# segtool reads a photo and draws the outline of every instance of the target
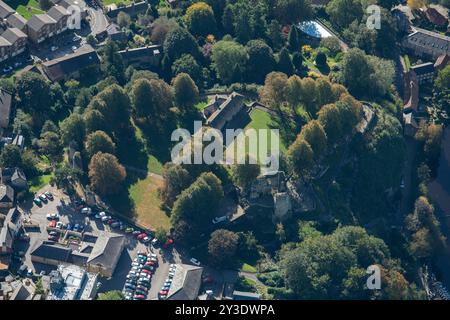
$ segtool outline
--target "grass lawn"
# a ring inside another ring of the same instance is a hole
[[[163,182],[152,177],[148,177],[138,181],[129,187],[129,193],[135,207],[135,221],[141,224],[152,229],[156,229],[161,226],[167,230],[170,228],[170,222],[169,218],[160,208],[161,202],[159,198],[157,189],[161,186]]]
[[[208,102],[205,100],[206,101],[201,101],[196,104],[195,107],[197,110],[201,111],[207,106]]]
[[[243,263],[240,270],[241,272],[256,273],[257,273],[257,269],[253,266],[246,263]]]
[[[260,129],[269,129],[273,128],[271,115],[263,110],[256,109],[252,111],[250,115],[251,121],[245,128],[246,129],[252,128],[256,130],[257,131]],[[284,143],[281,139],[281,136],[280,139],[280,151],[284,153],[287,149]],[[270,141],[269,139],[268,147],[270,148]]]
[[[117,5],[123,3],[121,4],[127,5],[133,2],[131,1],[133,0],[103,0],[102,2],[104,6],[111,5],[111,4],[115,4]],[[138,2],[140,1],[135,1]]]
[[[152,155],[149,155],[149,158],[147,167],[148,171],[154,173],[159,174],[161,175],[163,171],[163,165],[157,158]]]
[[[39,2],[36,0],[6,0],[5,2],[9,5],[14,9],[27,20],[30,19],[33,15],[40,14],[44,13],[44,12],[40,7]]]
[[[34,179],[29,180],[29,191],[33,193],[37,192],[39,190],[49,183],[52,177],[53,177],[53,173],[51,174],[43,175],[32,178]]]

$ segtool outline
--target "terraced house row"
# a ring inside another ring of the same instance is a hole
[[[68,22],[74,12],[70,6],[78,6],[80,9],[80,18],[83,19],[86,17],[87,11],[79,6],[77,0],[53,0],[54,5],[45,14],[37,14],[31,17],[28,21],[20,15],[6,3],[0,0],[0,62],[15,56],[25,51],[28,44],[37,45],[48,39],[65,31],[68,29]]]

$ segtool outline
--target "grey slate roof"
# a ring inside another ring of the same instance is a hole
[[[0,47],[6,47],[11,45],[11,43],[4,38],[0,36]]]
[[[235,290],[233,293],[233,299],[236,300],[260,300],[260,295],[256,293],[250,292],[244,292]]]
[[[10,298],[10,300],[29,300],[32,298],[32,294],[24,284],[20,284],[14,291]]]
[[[148,5],[147,1],[143,1],[138,3],[133,3],[127,6],[123,7],[119,7],[115,9],[111,10],[110,10],[106,13],[108,17],[113,19],[117,17],[120,12],[123,12],[131,16],[131,17],[136,16],[139,14],[141,14],[145,13],[148,7]]]
[[[161,54],[162,48],[160,45],[150,45],[148,46],[135,48],[122,50],[118,51],[118,52],[122,57],[125,61],[137,59],[147,56],[155,56]]]
[[[17,41],[24,38],[27,38],[27,35],[19,29],[17,28],[8,28],[2,35],[3,39],[4,38],[12,44],[13,44]]]
[[[19,168],[16,168],[12,176],[11,177],[11,181],[15,181],[16,180],[21,179],[25,181],[27,180],[25,175],[23,171]]]
[[[0,18],[3,19],[4,19],[15,12],[15,10],[13,9],[8,5],[4,2],[0,0]]]
[[[65,262],[67,261],[72,250],[70,248],[64,247],[60,245],[47,243],[43,241],[37,243],[31,251],[31,256],[33,256]]]
[[[20,221],[21,215],[20,211],[16,208],[11,208],[6,215],[3,222],[3,226],[0,230],[0,245],[5,247],[12,248],[13,240],[14,242],[14,237],[17,232],[19,227],[18,224]]]
[[[415,71],[416,75],[420,76],[420,75],[432,73],[434,72],[434,64],[431,62],[426,62],[428,63],[423,63],[418,65],[412,66],[411,69]]]
[[[437,48],[448,51],[450,50],[450,37],[434,32],[419,28],[414,28],[415,30],[414,32],[408,35],[409,40],[413,43],[417,42],[423,45]]]
[[[224,103],[223,102],[215,112],[209,117],[207,121],[210,126],[215,127],[221,122],[223,118],[226,118],[228,114],[234,113],[236,108],[241,108],[244,102],[244,96],[235,92],[231,93]]]
[[[14,190],[9,185],[1,184],[0,185],[0,202],[13,202],[14,200]]]
[[[107,268],[110,267],[115,266],[121,255],[124,246],[125,238],[123,235],[116,234],[107,236],[105,235],[100,235],[97,240],[87,261],[88,264],[101,265]]]
[[[182,268],[186,270],[186,272],[183,281],[182,286],[171,295],[169,291],[170,296],[168,296],[168,300],[193,300],[197,299],[202,281],[203,268],[189,265],[182,265]]]
[[[11,111],[12,97],[10,93],[4,90],[0,89],[0,127],[5,128],[3,129],[7,128],[9,124]],[[0,37],[0,43],[1,41],[2,37]]]
[[[44,71],[50,80],[54,81],[58,81],[62,79],[66,76],[78,71],[83,68],[93,65],[100,64],[100,60],[95,50],[89,45],[85,45],[73,53],[63,57],[48,61],[43,63]]]
[[[63,6],[59,5],[56,5],[52,7],[47,12],[47,14],[52,18],[57,21],[61,20],[64,16],[70,16],[70,14]]]
[[[17,29],[23,30],[26,25],[27,21],[26,19],[16,12],[17,13],[15,13],[11,15],[6,19],[8,24],[12,27],[19,28]]]
[[[44,26],[50,24],[56,24],[56,20],[55,20],[47,14],[38,14],[33,16],[28,20],[27,25],[28,27],[37,32]]]

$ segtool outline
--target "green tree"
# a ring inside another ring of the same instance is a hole
[[[86,151],[90,157],[99,152],[107,153],[111,154],[115,154],[116,147],[115,144],[109,136],[103,131],[99,130],[91,133],[88,135],[85,143],[85,147]]]
[[[84,118],[86,132],[89,133],[99,130],[105,130],[107,127],[104,116],[103,115],[97,108],[87,108],[83,115],[83,120]],[[97,99],[92,101],[93,104],[97,104],[97,103],[101,104],[105,102],[102,101]]]
[[[233,76],[233,72],[237,65],[243,69],[248,59],[248,55],[246,49],[241,45],[233,41],[228,41],[222,40],[215,43],[212,49],[212,54],[211,58],[213,63],[213,67],[216,72],[218,77],[223,83],[227,84],[231,83]]]
[[[226,34],[233,34],[234,32],[234,16],[232,8],[232,6],[228,5],[225,8],[222,18],[222,23],[223,29]]]
[[[249,155],[246,155],[246,160],[244,164],[236,164],[232,166],[231,171],[232,177],[236,184],[243,188],[247,187],[251,182],[255,180],[260,173],[260,168],[259,164],[255,163],[254,164],[251,162],[257,162],[253,159],[251,161]]]
[[[204,36],[215,33],[216,27],[216,22],[213,10],[211,6],[204,2],[196,2],[187,8],[184,20],[190,32],[195,35],[200,36]]]
[[[202,73],[201,67],[200,66],[192,55],[188,54],[183,54],[179,59],[175,60],[171,67],[172,73],[175,76],[181,73],[185,73],[189,74],[189,75],[196,84],[199,84],[201,79]]]
[[[15,145],[11,144],[9,144],[5,146],[1,152],[0,157],[0,161],[1,167],[6,168],[20,167],[20,166],[22,162],[20,149]]]
[[[88,173],[90,180],[92,188],[101,195],[109,195],[116,194],[120,190],[121,184],[126,178],[126,172],[124,167],[120,164],[115,156],[107,153],[98,152],[91,159],[89,165],[89,171]]]
[[[282,27],[278,21],[274,19],[273,21],[272,19],[269,25],[268,24],[267,35],[270,41],[272,48],[276,49],[280,47],[282,45],[283,41],[281,30]]]
[[[131,19],[129,15],[126,13],[122,11],[121,13],[120,11],[117,17],[117,24],[122,28],[127,28],[129,27],[131,23]]]
[[[168,163],[164,165],[162,176],[164,177],[164,183],[162,187],[159,191],[163,205],[171,208],[176,199],[179,194],[191,184],[193,179],[187,170],[180,165],[175,165],[171,163]]]
[[[201,174],[189,187],[181,192],[174,204],[171,216],[171,220],[174,225],[180,220],[184,220],[191,225],[192,228],[197,229],[209,224],[214,217],[215,211],[224,195],[221,182],[213,173],[207,172]]]
[[[289,147],[288,152],[288,157],[294,170],[297,175],[301,176],[305,176],[309,171],[312,167],[314,163],[314,154],[312,149],[309,143],[302,138],[301,137],[297,137],[293,144]]]
[[[313,13],[311,3],[307,0],[277,0],[273,2],[275,2],[274,13],[277,19],[281,22],[285,24],[291,24],[307,20],[311,18]]]
[[[25,72],[17,79],[16,88],[18,104],[18,108],[25,112],[33,115],[33,120],[36,116],[42,119],[42,114],[48,113],[52,105],[52,100],[50,94],[50,86],[43,76],[34,72]]]
[[[283,47],[279,54],[278,61],[277,70],[286,74],[286,75],[291,76],[294,72],[294,66],[290,57],[289,52],[285,47]]]
[[[172,62],[179,58],[184,54],[189,54],[195,57],[199,57],[200,51],[198,45],[194,37],[184,28],[178,27],[168,32],[164,42],[164,51]]]
[[[300,47],[299,36],[299,34],[295,25],[292,25],[289,32],[288,37],[288,42],[290,50],[294,52],[298,51]]]
[[[318,113],[318,120],[323,126],[329,142],[333,144],[334,143],[341,138],[342,132],[342,128],[340,111],[338,107],[334,104],[327,104],[320,109]]]
[[[343,29],[347,27],[355,20],[359,22],[363,16],[363,9],[360,1],[354,0],[332,0],[327,4],[326,11],[330,17],[331,21],[336,25]]]
[[[302,127],[302,129],[299,136],[309,143],[314,153],[316,159],[322,155],[326,149],[327,143],[327,137],[323,127],[318,120],[312,120]]]
[[[194,106],[197,101],[199,97],[199,92],[198,88],[192,79],[188,74],[184,73],[179,73],[173,80],[172,84],[174,92],[174,99],[177,107],[179,107],[183,113],[190,113],[196,111]]]
[[[109,131],[112,131],[128,126],[131,107],[130,99],[126,93],[123,88],[116,84],[113,84],[108,86],[95,97],[103,101],[105,103],[97,103],[91,106],[101,112],[103,116],[108,127]]]
[[[103,48],[103,52],[102,69],[106,76],[112,76],[121,84],[125,84],[125,66],[122,57],[118,52],[119,48],[114,41],[108,41]]]
[[[434,83],[436,90],[449,90],[450,86],[450,64],[448,64],[445,68],[439,71]]]
[[[68,146],[72,142],[78,143],[78,146],[82,146],[84,140],[85,134],[85,124],[82,115],[73,112],[70,116],[63,120],[60,124],[61,139],[64,145]]]
[[[40,153],[45,155],[49,157],[50,159],[55,160],[59,157],[60,157],[63,150],[61,143],[60,136],[60,135],[54,132],[50,131],[47,131],[42,134],[41,134],[40,138],[37,142],[38,147]]]
[[[246,70],[248,81],[258,83],[263,83],[266,75],[274,70],[276,63],[273,53],[272,49],[262,40],[252,40],[247,43],[246,47],[248,54],[247,66]]]
[[[211,238],[208,242],[208,251],[210,263],[215,266],[222,268],[232,266],[233,262],[235,262],[235,258],[238,246],[239,236],[234,232],[223,229],[218,229],[211,234]]]

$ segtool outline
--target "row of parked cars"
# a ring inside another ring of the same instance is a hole
[[[133,261],[131,265],[131,269],[126,277],[127,279],[124,286],[123,291],[124,296],[126,300],[146,300],[151,284],[152,277],[156,270],[158,266],[158,260],[156,254],[152,253],[138,252],[137,257]]]
[[[169,291],[172,284],[173,278],[175,276],[176,268],[176,264],[170,264],[169,269],[168,277],[165,280],[161,289],[158,294],[158,298],[161,300],[165,300],[167,298],[168,294]]]
[[[154,236],[152,232],[139,230],[125,223],[118,219],[113,217],[105,211],[96,212],[89,207],[85,206],[80,209],[81,213],[94,218],[109,226],[112,229],[123,232],[127,234],[130,234],[136,238],[136,239],[145,244],[151,244],[156,245],[158,241]]]
[[[36,197],[33,201],[37,206],[41,207],[44,205],[42,204],[47,204],[49,200],[52,201],[54,200],[54,197],[52,193],[48,191],[46,191],[46,192]]]

